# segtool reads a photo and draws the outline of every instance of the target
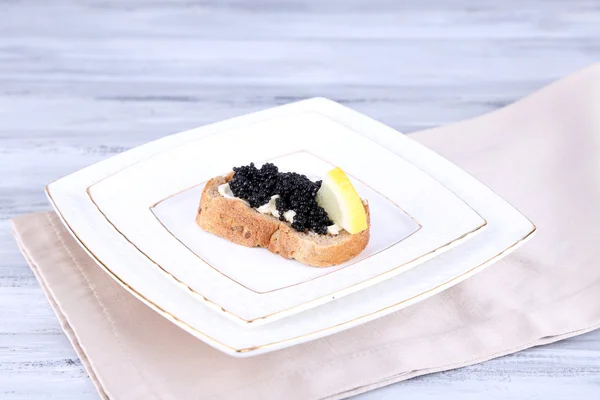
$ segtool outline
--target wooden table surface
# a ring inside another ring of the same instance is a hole
[[[596,0],[413,1],[377,0],[211,0],[0,1],[0,399],[92,399],[98,397],[10,235],[9,218],[17,214],[51,209],[43,193],[44,184],[78,169],[158,137],[233,116],[308,97],[323,95],[366,113],[402,131],[409,132],[472,117],[504,106],[557,78],[600,60],[600,2]],[[432,399],[442,395],[447,399],[600,399],[600,331],[586,335],[467,368],[418,378],[362,395],[362,399]]]

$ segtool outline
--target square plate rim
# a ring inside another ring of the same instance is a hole
[[[184,322],[179,320],[171,314],[150,302],[140,293],[131,288],[126,282],[120,281],[118,277],[113,275],[109,269],[89,251],[83,243],[78,238],[53,201],[49,188],[50,184],[46,188],[46,192],[52,204],[66,228],[74,238],[91,257],[110,275],[122,286],[129,292],[156,311],[182,328],[198,336],[204,337],[204,341],[225,352],[231,355],[238,356],[246,356],[259,353],[259,350],[265,347],[245,349],[237,349],[222,344],[188,325]],[[522,237],[512,244],[490,258],[466,272],[462,275],[468,274],[471,275],[514,249],[527,240],[533,235],[537,228],[529,219],[507,201],[496,194],[499,198],[513,209],[527,223],[530,228]],[[327,102],[327,105],[337,107],[339,111],[355,113],[355,117],[362,119],[363,123],[366,119],[371,123],[375,123],[396,135],[401,135],[400,133],[385,125],[366,116],[341,105],[326,99],[319,98],[302,101],[305,102]],[[374,312],[381,316],[388,314],[384,310],[397,309],[400,304],[409,300],[405,300]],[[467,172],[455,166],[477,183],[493,193],[496,193],[484,184],[474,178]],[[432,153],[437,157],[444,160],[451,165],[454,164],[433,151],[418,143],[415,143],[420,147]],[[314,332],[306,335],[311,337],[302,341],[306,341],[321,336]],[[460,274],[444,284],[448,288],[450,283],[462,277]],[[340,325],[344,326],[348,325],[353,326],[359,323],[351,324],[351,321],[347,321]],[[327,329],[336,331],[342,329],[336,329],[338,326],[326,328]],[[282,107],[289,107],[299,103],[293,103]],[[363,319],[368,317],[366,314],[358,318]],[[386,136],[386,132],[382,132],[381,137]],[[422,297],[424,293],[420,293],[417,297]],[[156,142],[162,141],[165,138],[154,141]],[[287,340],[295,341],[297,338]],[[276,344],[269,344],[273,346]]]

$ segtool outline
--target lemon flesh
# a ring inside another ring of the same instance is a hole
[[[361,199],[348,177],[341,168],[337,167],[327,173],[318,192],[316,198],[319,205],[324,208],[331,220],[336,224],[340,226],[351,234],[356,234],[368,228],[367,218],[365,208]]]

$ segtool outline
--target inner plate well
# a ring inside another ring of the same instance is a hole
[[[202,230],[195,221],[199,201],[205,182],[167,198],[150,209],[169,232],[192,252],[223,274],[247,288],[258,293],[267,293],[312,280],[355,264],[391,247],[418,231],[421,226],[402,209],[384,196],[352,176],[352,182],[362,198],[369,201],[371,216],[371,232],[369,244],[358,256],[347,262],[334,267],[325,268],[309,267],[294,260],[287,260],[264,249],[239,246],[232,246],[231,242]],[[270,160],[282,170],[299,172],[315,179],[322,176],[334,166],[330,163],[307,152],[300,152]],[[241,266],[239,260],[245,260]]]

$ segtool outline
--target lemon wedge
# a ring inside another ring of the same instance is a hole
[[[329,217],[335,224],[340,226],[351,234],[356,234],[368,228],[367,218],[365,208],[361,199],[348,177],[341,168],[337,167],[327,173],[317,194],[316,200],[321,207],[328,213]]]

